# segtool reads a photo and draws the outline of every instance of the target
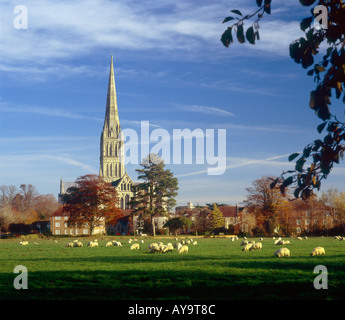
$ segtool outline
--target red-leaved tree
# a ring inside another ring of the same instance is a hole
[[[66,193],[62,197],[63,206],[62,211],[69,214],[68,226],[83,227],[86,223],[90,230],[90,234],[93,234],[94,228],[104,223],[111,221],[113,222],[123,216],[122,212],[118,207],[117,191],[111,184],[106,182],[99,175],[83,175],[85,176],[78,177],[75,183],[76,185],[67,189]]]

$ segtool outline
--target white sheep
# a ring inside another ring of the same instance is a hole
[[[319,247],[315,247],[310,254],[311,256],[320,255],[325,255],[325,249],[323,247],[317,246]]]
[[[148,247],[148,249],[150,249],[155,246],[158,246],[158,243],[150,243]]]
[[[74,245],[74,243],[72,242],[68,242],[70,243],[67,243],[66,247],[73,247]]]
[[[184,253],[188,253],[188,246],[186,245],[182,245],[182,246],[178,251],[179,254]]]
[[[22,241],[18,244],[23,245],[28,245],[28,241]]]
[[[122,247],[122,246],[121,242],[115,241],[116,240],[112,241],[113,246],[118,246]]]
[[[193,241],[193,245],[197,245],[197,241]]]
[[[253,247],[254,250],[260,250],[261,252],[262,247],[262,243],[260,242],[258,242],[254,244]]]
[[[179,242],[178,242],[174,244],[174,246],[177,250],[178,251],[182,246],[183,245]]]
[[[242,250],[243,251],[247,251],[251,250],[251,248],[255,245],[251,244],[248,244],[244,245],[244,246]]]
[[[86,246],[91,247],[98,247],[98,243],[96,239],[95,241],[89,241],[88,245]]]
[[[162,247],[155,243],[151,246],[150,247],[150,252],[153,253],[157,253],[161,252]]]
[[[113,246],[113,242],[109,241],[106,243],[106,247],[108,247]]]
[[[140,248],[139,243],[135,243],[131,245],[130,250],[139,250]]]
[[[78,241],[73,242],[73,247],[83,247],[83,243],[77,240]]]
[[[277,250],[274,254],[275,256],[279,258],[282,257],[290,257],[290,250],[287,248],[281,248]]]
[[[274,245],[280,245],[282,241],[283,240],[279,237],[278,239],[274,241]]]
[[[303,238],[301,237],[296,238],[299,240],[303,240]]]
[[[174,248],[171,244],[166,244],[168,245],[163,246],[161,251],[162,253],[173,252]]]

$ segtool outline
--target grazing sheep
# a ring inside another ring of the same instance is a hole
[[[262,248],[262,243],[260,242],[258,242],[254,244],[253,247],[254,250],[261,250]]]
[[[98,243],[96,239],[95,241],[89,241],[88,245],[86,246],[91,247],[98,247]]]
[[[157,253],[161,252],[162,248],[162,247],[157,244],[153,244],[150,248],[150,252],[153,253]]]
[[[66,246],[67,247],[73,247],[74,245],[74,243],[73,242],[69,242]]]
[[[171,244],[166,244],[168,245],[163,246],[161,251],[162,253],[173,252],[174,248]]]
[[[287,248],[281,248],[277,250],[274,254],[275,256],[279,258],[282,257],[290,257],[290,250]]]
[[[197,241],[193,241],[193,245],[197,245]]]
[[[121,242],[115,241],[116,240],[112,241],[113,246],[118,246],[122,247],[122,246]]]
[[[260,241],[263,241],[263,238],[261,236]]]
[[[113,242],[110,241],[106,243],[106,247],[108,247],[113,246]]]
[[[22,241],[18,244],[23,245],[28,245],[28,241]]]
[[[139,247],[139,243],[135,243],[131,245],[130,250],[139,250],[140,246]]]
[[[251,248],[255,245],[251,244],[247,244],[243,247],[242,251],[247,251],[251,250]]]
[[[34,245],[38,245],[38,243],[36,242],[34,242]]]
[[[183,245],[178,251],[179,254],[184,253],[188,253],[188,246],[187,245]]]
[[[319,247],[315,247],[310,254],[311,256],[320,255],[325,255],[325,249],[323,247],[317,246]]]
[[[297,239],[299,240],[303,240],[302,237],[298,237]]]
[[[183,245],[185,245],[185,240],[181,240],[180,243]]]
[[[148,247],[148,249],[152,249],[152,247],[158,246],[158,243],[151,243]]]
[[[285,242],[283,239],[281,244],[283,245],[290,244],[290,241],[289,240],[285,240]]]
[[[179,242],[178,242],[174,244],[174,246],[178,251],[182,246],[183,245]]]
[[[304,239],[308,239],[308,237],[306,236],[304,236]]]
[[[74,241],[73,243],[73,247],[83,247],[83,243],[79,241]]]

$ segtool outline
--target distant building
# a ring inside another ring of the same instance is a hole
[[[292,201],[292,209],[289,214],[295,230],[296,234],[307,233],[311,233],[319,231],[326,231],[334,227],[335,213],[334,208],[328,206],[321,201],[315,199],[311,199],[307,201],[303,201],[300,199]]]
[[[232,225],[234,229],[234,233],[244,232],[245,233],[249,232],[250,227],[248,222],[246,219],[247,212],[245,207],[239,207],[236,203],[236,206],[222,206],[218,207],[221,212],[222,212],[224,219],[224,227],[228,229],[229,229]]]
[[[86,223],[81,227],[69,227],[68,224],[69,214],[61,212],[63,210],[58,210],[50,217],[50,230],[52,234],[58,236],[65,235],[74,236],[83,235],[85,236],[90,235],[90,228],[88,223]],[[105,226],[104,222],[97,226],[93,230],[92,235],[101,234],[106,234]]]

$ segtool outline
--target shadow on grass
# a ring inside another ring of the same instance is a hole
[[[0,300],[29,300],[33,299],[48,300],[157,300],[161,299],[172,300],[279,300],[312,300],[338,299],[343,300],[345,296],[341,280],[337,286],[331,284],[327,290],[316,290],[313,286],[313,278],[299,277],[290,277],[259,275],[244,275],[198,271],[145,271],[135,271],[131,270],[121,271],[92,271],[76,272],[69,271],[31,272],[28,276],[28,289],[15,289],[12,283],[17,274],[5,273],[0,273]]]

